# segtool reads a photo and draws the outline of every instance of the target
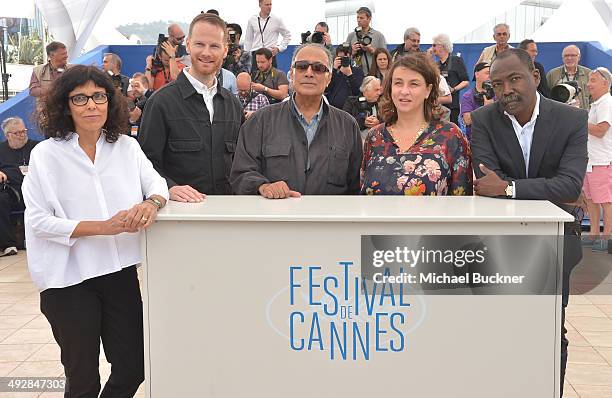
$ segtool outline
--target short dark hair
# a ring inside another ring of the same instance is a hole
[[[347,43],[343,43],[345,44],[339,45],[335,48],[335,56],[337,57],[340,51],[344,53],[348,56],[352,55],[352,47]]]
[[[241,26],[237,23],[228,23],[227,26],[228,30],[233,30],[238,34],[242,36],[242,31]]]
[[[491,64],[492,67],[496,61],[501,60],[508,58],[512,56],[516,56],[521,62],[523,64],[527,67],[530,72],[536,69],[533,61],[531,57],[525,50],[518,48],[510,48],[502,52],[495,58]]]
[[[519,43],[519,47],[517,47],[526,51],[529,45],[530,44],[535,43],[535,41],[531,39],[525,39]]]
[[[267,48],[263,48],[263,47],[255,51],[255,56],[260,55],[264,55],[267,60],[270,60],[273,56],[272,51]]]
[[[418,73],[423,76],[426,85],[431,85],[432,89],[424,104],[424,116],[428,123],[434,118],[433,110],[436,106],[436,102],[439,95],[439,83],[440,75],[438,67],[430,57],[422,52],[413,52],[401,58],[392,65],[387,74],[384,80],[383,92],[380,101],[380,107],[383,120],[388,124],[392,124],[396,122],[398,117],[396,109],[391,96],[393,74],[397,68],[405,68]]]
[[[318,22],[315,26],[316,28],[316,26],[320,26],[325,29],[326,29],[327,33],[329,31],[329,27],[327,23],[324,21],[320,21],[322,22]]]
[[[200,13],[193,19],[189,26],[188,35],[190,36],[192,35],[193,27],[198,23],[202,22],[217,26],[223,30],[223,42],[225,43],[228,37],[227,26],[223,19],[222,19],[217,15],[209,13]]]
[[[148,88],[149,86],[149,82],[146,76],[146,75],[141,72],[137,72],[133,74],[132,79],[136,79],[141,82],[144,86]]]
[[[114,85],[110,77],[95,66],[75,65],[64,72],[51,86],[42,99],[37,116],[39,128],[47,138],[67,139],[75,129],[74,123],[69,109],[69,93],[77,87],[84,85],[89,82],[93,82],[97,86],[105,90],[108,97],[108,109],[106,121],[104,125],[106,141],[111,143],[116,142],[120,135],[128,133],[129,129],[127,103],[125,98]]]
[[[46,45],[48,46],[45,48],[47,56],[51,55],[51,53],[56,51],[59,49],[66,49],[66,45],[58,41],[54,41]]]
[[[363,6],[358,9],[356,13],[358,14],[362,13],[366,14],[368,18],[371,18],[372,14],[371,10],[367,7]]]
[[[213,14],[219,16],[219,12],[215,9],[210,9],[206,11],[206,13]]]

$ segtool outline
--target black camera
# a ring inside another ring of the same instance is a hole
[[[363,34],[361,27],[358,27],[354,29],[357,37],[357,43],[363,46],[367,46],[371,44],[372,42],[372,37],[367,34]]]
[[[316,30],[313,34],[311,31],[306,31],[308,32],[301,33],[301,44],[312,43],[322,44],[324,43],[324,39],[323,35],[325,35],[321,32],[317,32]]]
[[[349,56],[344,56],[342,57],[341,58],[341,67],[349,67],[351,64],[351,57]]]
[[[121,79],[121,75],[115,75],[111,70],[107,71],[107,72],[110,77],[114,87],[120,89],[121,89],[121,83],[122,83]]]
[[[480,92],[476,91],[474,97],[475,102],[480,106],[484,106],[484,100],[485,98],[489,100],[494,99],[495,95],[492,85],[491,81],[488,80],[482,83],[483,92]]]
[[[309,42],[309,38],[311,34],[311,31],[306,31],[308,32],[301,33],[301,44],[305,44]]]
[[[229,37],[230,43],[231,44],[235,43],[236,39],[236,32],[233,30],[228,30]]]

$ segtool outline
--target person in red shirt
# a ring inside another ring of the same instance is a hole
[[[149,82],[149,86],[152,90],[156,90],[170,82],[175,80],[185,65],[176,59],[176,53],[177,47],[172,45],[169,41],[164,41],[158,46],[154,55],[148,55],[146,62],[146,68],[145,75]]]

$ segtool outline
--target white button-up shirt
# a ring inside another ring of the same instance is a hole
[[[189,73],[190,67],[189,69],[185,68],[183,71],[185,75],[196,91],[197,93],[201,94],[204,100],[206,106],[209,113],[210,122],[213,123],[214,110],[213,99],[217,92],[217,80],[215,76],[214,83],[210,88],[198,80]]]
[[[523,126],[521,126],[514,116],[504,111],[504,113],[510,120],[520,145],[525,163],[526,172],[526,176],[528,176],[530,154],[534,131],[536,122],[539,115],[540,94],[536,92],[536,103],[530,120]],[[516,198],[515,182],[512,182],[513,188],[513,198]]]
[[[290,31],[285,26],[283,21],[275,15],[270,14],[268,18],[263,18],[258,14],[252,16],[249,20],[246,29],[245,35],[244,52],[250,52],[255,51],[263,47],[265,48],[278,47],[279,51],[284,51],[289,44],[291,37]],[[279,35],[282,36],[282,40],[278,44]]]
[[[113,236],[94,236],[70,238],[79,221],[100,221],[107,220],[121,210],[128,210],[146,197],[156,194],[168,199],[167,183],[155,170],[134,138],[122,135],[115,143],[107,143],[103,133],[97,142],[95,158],[93,163],[80,146],[78,134],[74,133],[68,140],[47,139],[35,147],[31,153],[29,171],[24,180],[22,188],[26,208],[25,218],[28,264],[32,279],[40,290],[70,286],[95,277],[112,273],[141,262],[139,233],[124,233]]]

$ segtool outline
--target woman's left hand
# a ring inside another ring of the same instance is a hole
[[[157,215],[157,206],[151,203],[147,202],[141,202],[130,209],[127,214],[126,219],[126,227],[140,230],[146,228],[153,223]]]

